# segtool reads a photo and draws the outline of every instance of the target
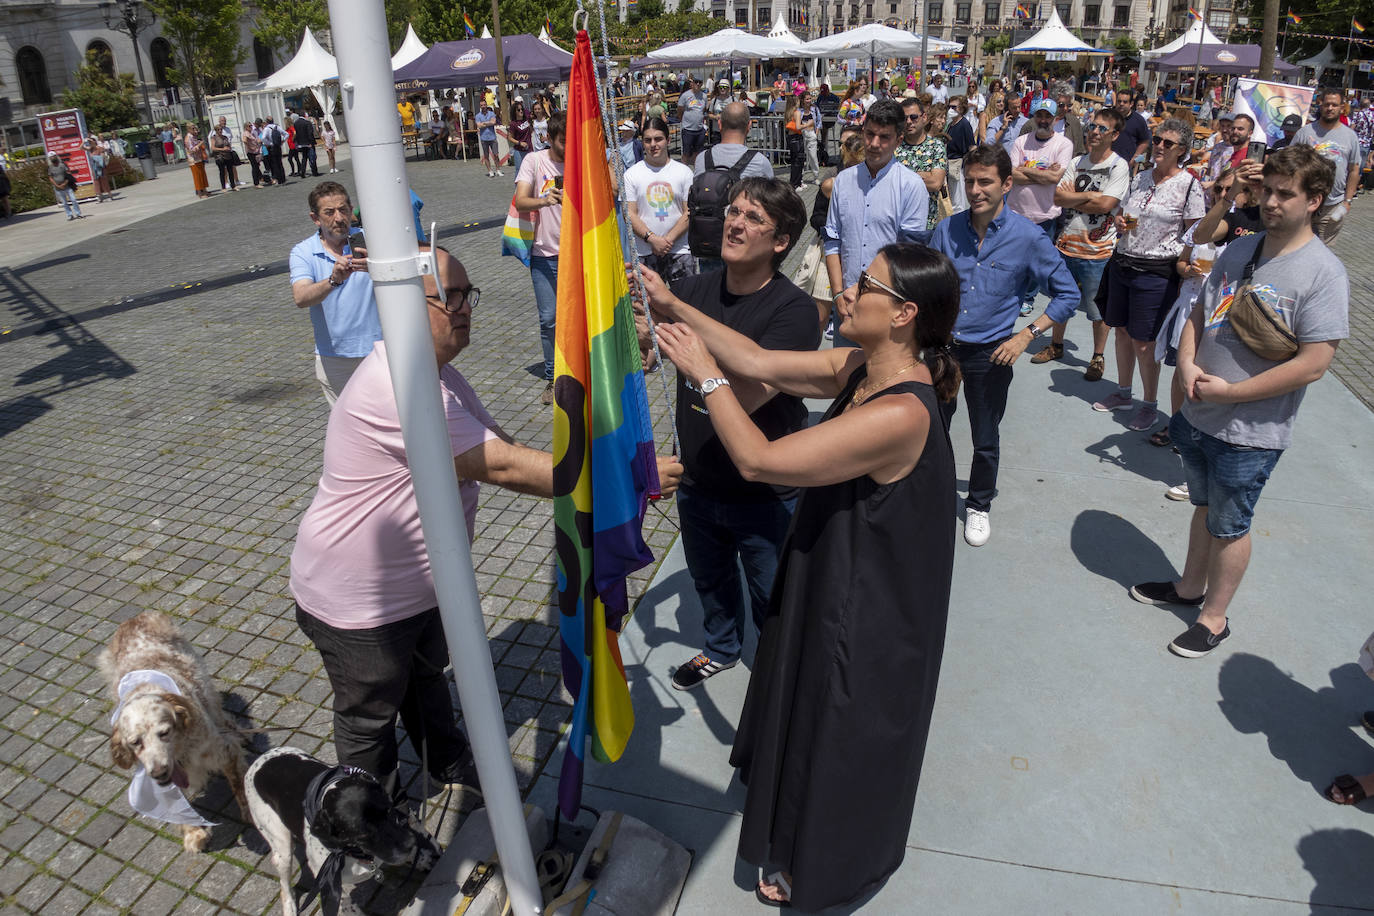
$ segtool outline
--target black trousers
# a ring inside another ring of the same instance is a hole
[[[398,715],[419,758],[427,761],[430,773],[438,773],[468,756],[468,742],[456,724],[446,674],[448,655],[439,611],[436,607],[410,618],[370,629],[352,630],[332,627],[296,606],[297,625],[319,650],[334,693],[334,729],[338,762],[363,768],[394,788],[398,761],[396,726]]]
[[[268,178],[279,184],[284,184],[286,178],[283,165],[280,147],[268,148],[265,154]]]
[[[790,157],[790,184],[794,187],[801,185],[805,161],[804,142],[800,135],[790,134],[787,139],[787,146]]]
[[[249,154],[249,159],[251,167],[252,180],[255,187],[260,185],[263,179],[262,158],[261,153],[256,154]]]

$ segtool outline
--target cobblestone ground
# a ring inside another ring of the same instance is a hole
[[[267,913],[277,906],[277,884],[262,842],[217,779],[201,802],[219,822],[209,855],[185,853],[176,830],[132,816],[124,796],[129,776],[111,766],[107,745],[110,702],[94,661],[120,621],[148,608],[170,613],[201,652],[246,727],[284,729],[256,740],[255,749],[287,743],[332,760],[330,690],[317,653],[296,628],[285,579],[295,530],[317,482],[327,412],[313,373],[309,319],[291,305],[285,260],[291,246],[309,233],[306,180],[283,187],[218,195],[16,268],[0,268],[0,439],[0,855],[0,911],[51,914]],[[552,754],[570,707],[562,687],[551,597],[552,504],[487,486],[480,503],[472,553],[519,782],[526,790]],[[550,411],[538,404],[540,355],[529,274],[515,259],[499,257],[499,235],[513,180],[488,180],[478,165],[412,161],[409,178],[442,236],[484,292],[471,347],[456,360],[500,424],[520,442],[550,448]],[[660,556],[677,535],[675,513],[651,508],[645,537]],[[661,451],[671,441],[662,384],[651,378],[650,391]],[[632,600],[642,593],[657,565],[631,578]]]
[[[147,608],[165,611],[180,621],[246,726],[285,729],[257,739],[256,749],[287,743],[332,760],[330,692],[318,655],[295,627],[285,579],[292,538],[317,481],[326,410],[312,373],[308,320],[291,306],[285,263],[290,246],[309,233],[306,180],[282,188],[215,196],[19,267],[0,271],[0,440],[0,910],[48,914],[261,914],[275,910],[278,890],[263,844],[217,780],[201,802],[219,822],[209,854],[185,854],[175,831],[132,816],[123,795],[129,778],[109,764],[107,720],[111,704],[93,662],[119,622]],[[550,505],[488,486],[480,502],[473,556],[519,783],[526,789],[550,758],[567,715],[550,606],[552,526]],[[550,447],[549,413],[539,406],[539,350],[529,276],[516,260],[497,257],[499,229],[511,191],[510,181],[488,180],[476,164],[416,162],[409,177],[449,245],[484,292],[471,347],[457,361],[498,420],[519,442]],[[1352,340],[1341,347],[1335,371],[1364,402],[1374,406],[1371,244],[1374,212],[1358,204],[1336,247],[1352,276]],[[645,536],[661,556],[677,532],[669,507],[650,511]],[[662,451],[669,439],[664,394],[656,378],[649,388]],[[653,567],[632,577],[632,598],[643,592]]]

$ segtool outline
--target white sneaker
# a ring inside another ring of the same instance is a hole
[[[1165,494],[1166,498],[1173,501],[1187,501],[1190,497],[1189,488],[1186,481],[1168,489]]]
[[[964,532],[964,538],[967,544],[974,547],[979,547],[986,544],[990,536],[990,521],[988,512],[967,508]]]
[[[499,169],[497,169],[495,174],[498,176],[502,176],[503,177],[504,175],[503,171]]]

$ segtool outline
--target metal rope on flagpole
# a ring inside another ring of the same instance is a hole
[[[672,439],[672,453],[676,456],[681,454],[674,401],[660,353],[655,322],[648,304],[638,256],[627,247],[630,243],[623,228],[629,224],[628,207],[624,193],[624,163],[618,154],[612,157],[616,178],[616,186],[621,189],[619,205],[619,226],[623,252],[629,258],[636,296],[643,305],[653,352],[659,367],[659,374],[667,403]],[[612,137],[617,137],[609,98],[602,82],[599,68],[594,65],[592,70],[601,109],[607,147],[611,147]],[[610,59],[604,0],[598,0],[597,4],[603,51],[602,61],[609,71]],[[574,14],[574,27],[580,14],[585,21],[588,14],[582,0],[577,0],[577,10]]]

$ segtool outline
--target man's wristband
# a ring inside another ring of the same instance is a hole
[[[345,281],[340,281],[336,282],[331,272],[330,278],[329,276],[328,280],[331,287],[336,288],[342,286]]]

